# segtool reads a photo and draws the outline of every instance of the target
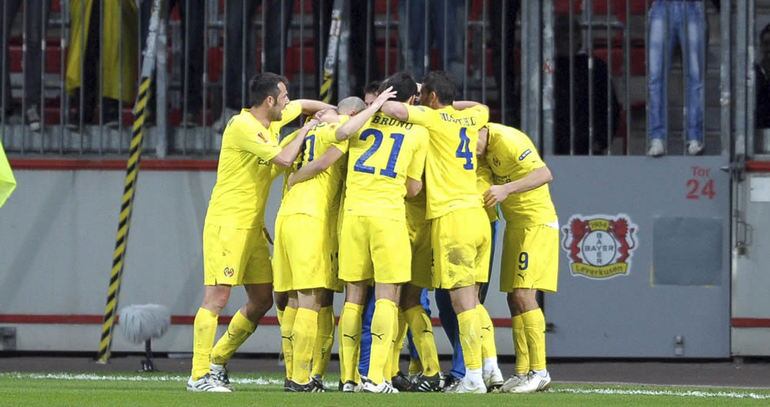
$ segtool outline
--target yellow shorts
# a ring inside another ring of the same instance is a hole
[[[448,289],[464,287],[488,281],[488,275],[491,246],[491,232],[487,215],[482,207],[459,209],[433,220],[431,234],[434,261],[433,280],[434,287]]]
[[[338,217],[334,214],[327,225],[327,230],[328,236],[325,242],[325,249],[326,256],[329,260],[329,267],[330,273],[328,273],[325,288],[337,292],[342,292],[344,289],[344,282],[339,279],[339,232]]]
[[[210,224],[205,224],[203,234],[204,280],[204,285],[227,285],[232,286],[250,284],[263,284],[272,282],[272,272],[268,244],[261,227],[246,229],[240,229]]]
[[[550,292],[557,292],[559,245],[559,228],[547,225],[536,225],[531,227],[521,228],[507,226],[505,231],[501,263],[500,290],[504,292],[510,292],[514,289],[518,288],[535,289]]]
[[[328,235],[327,224],[321,219],[303,214],[291,214],[276,217],[274,254],[273,258],[274,278],[274,291],[279,292],[319,288],[325,288],[331,270],[331,266],[326,249],[326,242]]]
[[[347,283],[372,279],[377,283],[399,284],[410,280],[411,251],[406,221],[402,221],[384,218],[344,214],[340,237],[339,258],[340,269],[339,278]]]
[[[423,221],[407,222],[410,241],[412,258],[411,263],[411,279],[410,284],[423,288],[434,289],[432,278],[432,265],[433,261],[432,257],[431,238],[431,223],[428,219]]]

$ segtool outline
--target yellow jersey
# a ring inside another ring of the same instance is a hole
[[[493,174],[491,169],[485,160],[479,160],[477,170],[477,190],[482,197],[482,200],[484,194],[494,183]],[[498,220],[497,205],[490,207],[485,207],[485,210],[489,219],[490,223]]]
[[[483,207],[483,200],[477,189],[476,182],[476,147],[478,139],[478,130],[487,123],[489,114],[487,107],[480,105],[461,110],[454,109],[451,105],[435,110],[427,107],[406,105],[409,122],[425,126],[430,134],[429,152],[426,163],[427,218],[431,219],[439,217],[458,209],[478,207]]]
[[[406,177],[421,181],[425,165],[425,159],[428,147],[428,133],[424,127],[408,122],[403,122],[382,113],[376,113],[350,138],[344,209],[344,214],[379,217],[401,220],[405,219]]]
[[[325,170],[310,179],[295,185],[284,195],[278,215],[304,214],[326,220],[330,210],[336,209],[343,179],[344,169],[338,164],[345,161],[341,158]],[[335,133],[340,124],[320,123],[307,132],[302,150],[298,158],[297,169],[319,158],[331,148],[335,148],[344,154],[348,147],[348,141],[337,141]]]
[[[488,143],[486,154],[486,160],[493,172],[495,184],[503,184],[520,179],[532,171],[545,166],[529,136],[514,128],[490,122],[487,126],[489,130]],[[546,184],[526,192],[510,194],[501,204],[503,216],[507,222],[521,228],[541,224],[553,223],[557,220],[556,212],[550,196],[549,186]]]
[[[408,224],[413,229],[415,229],[427,222],[426,217],[426,196],[425,187],[415,196],[410,198],[406,198],[405,202],[406,206],[406,217]]]
[[[302,108],[300,102],[291,102],[283,109],[281,121],[272,122],[267,129],[250,113],[248,109],[244,109],[230,120],[223,134],[215,185],[212,192],[206,216],[205,223],[236,228],[252,228],[261,226],[264,222],[264,213],[270,187],[275,175],[271,161],[281,150],[278,140],[280,129],[301,114]]]

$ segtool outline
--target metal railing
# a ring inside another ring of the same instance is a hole
[[[334,99],[353,94],[360,95],[365,84],[405,68],[419,77],[431,69],[443,69],[457,76],[459,98],[479,100],[491,106],[492,120],[523,128],[543,149],[545,155],[643,155],[647,149],[648,70],[649,0],[556,0],[540,2],[477,0],[348,0],[345,4],[340,53]],[[96,0],[89,10],[84,0],[3,1],[2,74],[12,80],[3,83],[0,129],[7,152],[20,155],[120,155],[126,152],[130,135],[130,106],[133,100],[147,14],[147,1]],[[317,98],[333,0],[180,0],[167,3],[168,59],[160,58],[146,148],[150,154],[213,157],[219,150],[221,130],[228,117],[246,104],[246,80],[259,70],[273,71],[290,77],[290,97]],[[730,35],[720,26],[730,22],[730,7],[720,13],[708,0],[703,3],[710,33],[701,65],[713,69],[704,71],[703,130],[707,154],[721,154],[730,144],[730,59]],[[666,131],[669,154],[685,154],[686,130],[686,75],[690,64],[685,57],[682,64],[664,60],[666,73],[670,66]],[[38,98],[26,94],[34,85],[33,76],[42,83]],[[34,43],[39,43],[39,70],[28,59],[37,52]],[[40,129],[30,125],[35,118],[29,107],[39,116]],[[736,115],[754,108],[749,102]],[[753,53],[747,56],[748,67],[753,65]],[[754,14],[753,0],[745,13]],[[91,13],[90,25],[82,16]],[[30,32],[38,25],[39,35]],[[688,55],[686,44],[680,54]]]

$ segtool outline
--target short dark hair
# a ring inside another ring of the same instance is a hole
[[[454,101],[457,88],[456,84],[452,77],[445,71],[431,71],[423,78],[422,87],[426,93],[435,92],[438,98],[439,103],[446,105],[452,104]]]
[[[249,106],[252,107],[261,105],[268,96],[278,97],[279,92],[278,88],[278,84],[281,83],[288,87],[288,80],[286,77],[269,72],[265,72],[256,75],[251,78],[249,82]]]
[[[365,86],[364,89],[364,95],[371,93],[378,93],[379,88],[382,82],[374,80],[376,81],[372,81]]]
[[[396,93],[394,100],[400,102],[405,102],[417,93],[417,85],[413,77],[408,72],[400,71],[385,79],[378,90],[379,93],[392,86]]]

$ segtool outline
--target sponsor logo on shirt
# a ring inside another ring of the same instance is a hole
[[[519,161],[523,161],[526,157],[532,153],[531,149],[528,149],[524,151],[518,158]]]

